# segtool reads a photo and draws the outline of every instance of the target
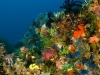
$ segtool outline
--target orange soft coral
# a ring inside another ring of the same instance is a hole
[[[89,38],[89,43],[96,43],[100,40],[99,39],[95,34],[94,36]]]
[[[84,35],[85,34],[85,30],[83,25],[78,25],[77,28],[79,29],[74,30],[73,35],[74,40],[75,39],[79,37]]]

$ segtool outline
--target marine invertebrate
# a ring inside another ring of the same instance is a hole
[[[96,43],[100,41],[100,39],[95,35],[89,38],[89,43]]]
[[[98,5],[100,1],[98,0],[93,0],[94,4],[94,5]]]
[[[50,10],[50,12],[48,12],[48,17],[49,19],[46,24],[46,27],[51,28],[51,22],[55,22],[54,21],[51,17],[53,16],[53,14]]]
[[[45,24],[41,27],[40,33],[43,35],[49,34],[50,32],[49,28],[47,28]]]
[[[78,0],[79,1],[71,0],[65,0],[64,4],[62,5],[64,6],[60,6],[60,8],[64,8],[65,9],[65,13],[69,14],[72,13],[77,13],[82,6],[82,2]]]
[[[52,23],[52,26],[54,27],[54,34],[52,36],[54,36],[60,38],[63,37],[64,40],[66,40],[66,37],[68,37],[68,36],[65,35],[70,31],[71,34],[71,30],[73,29],[73,26],[70,19],[69,19],[69,17],[65,17],[64,19],[61,20],[62,20],[56,23],[54,22],[54,23]],[[55,35],[56,35],[56,36]],[[70,36],[69,37],[70,37]]]
[[[73,68],[74,62],[65,62],[62,67],[64,68],[62,69],[66,69],[68,71],[73,70]]]
[[[45,50],[42,54],[42,56],[43,56],[45,61],[47,61],[53,58],[56,58],[57,56],[57,52],[53,50],[49,49]]]
[[[74,30],[72,38],[75,42],[76,37],[77,38],[80,37],[85,36],[85,30],[83,25],[78,25],[76,29]]]
[[[39,66],[35,64],[32,64],[28,67],[32,70],[39,69]]]
[[[100,43],[100,33],[95,30],[98,30],[94,28],[99,28],[100,30],[100,21],[99,14],[93,13],[94,10],[92,10],[92,13],[89,9],[88,11],[90,5],[83,8],[82,9],[80,13],[81,14],[76,15],[75,11],[77,11],[76,8],[76,7],[81,6],[81,2],[78,0],[65,0],[65,2],[62,7],[66,9],[65,11],[57,12],[53,14],[51,12],[43,14],[42,14],[37,18],[35,19],[34,28],[36,31],[32,37],[27,39],[25,46],[21,46],[20,50],[16,50],[19,51],[17,56],[20,59],[16,60],[14,65],[16,68],[17,69],[13,71],[16,71],[18,75],[29,75],[33,74],[40,75],[44,75],[44,73],[46,73],[54,75],[67,75],[65,74],[70,75],[79,75],[78,72],[79,73],[83,75],[84,74],[89,74],[90,70],[93,72],[97,69],[99,70],[100,66],[100,47],[99,49]],[[90,31],[89,35],[86,34]],[[40,74],[40,69],[41,71],[42,74]],[[98,27],[96,25],[97,23],[98,25]],[[96,11],[97,13],[97,8]],[[65,12],[66,10],[66,14]],[[73,37],[73,41],[72,39]],[[1,59],[0,61],[1,63]]]
[[[62,69],[63,63],[64,65],[64,60],[62,58],[61,60],[59,59],[57,60],[56,61],[56,68],[58,69]]]
[[[62,7],[61,5],[60,8],[64,8],[65,10],[65,14],[64,19],[67,18],[66,20],[68,24],[69,22],[69,25],[74,25],[72,27],[77,25],[77,17],[79,16],[77,16],[80,11],[80,10],[82,6],[82,2],[78,0],[79,1],[73,0],[65,0],[65,2]],[[63,12],[64,12],[64,11],[63,10]],[[66,14],[67,14],[67,15],[66,16]]]

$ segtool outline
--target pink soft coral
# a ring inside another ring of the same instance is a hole
[[[42,56],[45,58],[43,59],[47,61],[50,60],[50,58],[54,57],[54,59],[57,55],[57,52],[53,50],[49,49],[45,50],[42,54]]]

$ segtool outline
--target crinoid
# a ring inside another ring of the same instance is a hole
[[[79,11],[79,10],[82,6],[82,2],[79,0],[65,0],[65,1],[61,7],[60,5],[60,8],[64,8],[65,10],[65,12],[66,14],[75,13],[77,14]]]

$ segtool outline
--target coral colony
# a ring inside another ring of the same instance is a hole
[[[63,10],[61,11],[52,13],[52,12],[45,13],[41,13],[34,21],[32,26],[30,26],[30,31],[27,32],[22,39],[22,42],[25,44],[21,47],[16,49],[16,51],[11,54],[6,54],[5,51],[5,47],[3,43],[0,43],[0,75],[100,75],[100,1],[98,0],[86,0],[83,2],[82,2],[79,0],[65,0],[64,4],[61,6],[59,7]],[[34,34],[31,33],[31,30],[35,31],[34,32]]]

